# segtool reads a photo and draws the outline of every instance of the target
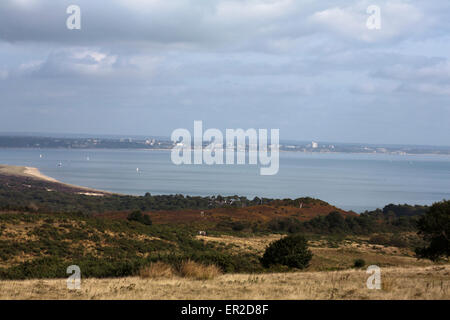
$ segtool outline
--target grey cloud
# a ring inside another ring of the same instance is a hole
[[[173,128],[189,126],[196,119],[203,119],[209,127],[241,127],[280,128],[283,138],[379,142],[391,141],[413,143],[444,143],[450,132],[444,120],[449,113],[448,98],[450,46],[449,21],[450,7],[446,0],[428,1],[385,0],[379,2],[381,6],[395,5],[385,16],[387,30],[378,35],[364,30],[366,0],[338,1],[252,0],[242,1],[209,0],[113,0],[107,1],[21,0],[22,7],[13,4],[18,1],[4,0],[0,2],[0,105],[2,130],[62,131],[102,133],[169,134]],[[65,26],[67,5],[78,3],[82,10],[82,31],[68,31]],[[402,16],[402,3],[419,15],[411,17]],[[323,12],[332,13],[329,20],[315,19]],[[424,123],[424,119],[436,123],[431,129]],[[426,136],[415,128],[428,129]],[[342,14],[343,18],[336,19],[335,13]],[[417,16],[424,24],[417,24]]]
[[[65,22],[67,18],[66,9],[74,1],[65,0],[55,1],[51,0],[29,1],[21,0],[19,6],[17,0],[3,0],[0,6],[0,38],[9,42],[24,41],[51,42],[67,44],[97,45],[114,42],[119,45],[125,43],[137,45],[159,43],[167,45],[172,44],[183,44],[188,46],[221,47],[226,44],[228,48],[269,47],[281,39],[293,41],[313,33],[324,32],[332,36],[341,35],[345,38],[373,41],[406,38],[415,34],[417,30],[429,27],[426,11],[428,7],[419,3],[399,0],[393,1],[382,1],[385,25],[380,32],[371,32],[365,27],[366,9],[370,2],[363,0],[337,5],[336,1],[309,2],[289,0],[261,0],[257,1],[245,0],[213,0],[207,1],[189,0],[153,1],[125,0],[94,1],[80,0],[76,2],[82,9],[82,30],[72,31],[66,29]]]

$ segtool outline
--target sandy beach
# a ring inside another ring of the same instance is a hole
[[[40,172],[37,168],[31,167],[23,167],[25,168],[23,172],[26,175],[28,175],[38,179],[44,180],[52,182],[60,183],[59,181],[55,179],[45,175]]]
[[[64,183],[53,178],[45,175],[41,173],[38,169],[34,167],[5,165],[0,165],[0,174],[1,174],[30,177],[31,178],[49,182],[53,183],[57,183],[71,188],[82,190],[77,194],[81,194],[91,196],[103,196],[106,194],[112,194],[111,192],[103,191],[81,186]]]

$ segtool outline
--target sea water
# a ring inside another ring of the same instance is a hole
[[[148,192],[152,194],[177,194],[206,196],[211,195],[235,195],[252,197],[283,198],[312,197],[321,199],[341,208],[358,212],[382,207],[390,203],[428,204],[445,199],[450,199],[450,156],[440,155],[399,155],[377,154],[320,153],[280,152],[280,168],[278,174],[273,176],[263,176],[259,174],[259,167],[252,165],[176,165],[171,162],[170,150],[125,150],[113,149],[109,150],[53,149],[0,149],[0,164],[28,166],[36,167],[44,174],[66,183],[125,194],[142,195]]]

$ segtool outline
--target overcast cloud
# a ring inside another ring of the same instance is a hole
[[[0,132],[39,132],[141,135],[168,135],[178,127],[192,128],[193,120],[203,120],[206,127],[229,128],[280,128],[280,139],[383,143],[450,145],[450,2],[446,0],[423,1],[417,0],[344,0],[340,1],[248,0],[227,1],[223,0],[1,0],[0,8]],[[75,4],[81,7],[81,30],[66,29],[67,6]],[[368,5],[378,5],[381,9],[381,30],[369,30],[366,26]]]

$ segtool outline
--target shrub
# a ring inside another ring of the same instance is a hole
[[[136,221],[146,225],[152,225],[152,222],[149,216],[148,215],[144,215],[140,210],[136,210],[129,214],[127,218],[130,221]]]
[[[235,231],[241,231],[245,229],[247,227],[246,224],[240,221],[237,221],[232,223],[232,230]]]
[[[404,248],[408,246],[408,242],[403,239],[398,235],[390,235],[392,236],[384,235],[375,235],[370,238],[368,242],[371,244],[377,244],[387,246],[392,246],[400,248]]]
[[[221,270],[215,265],[205,265],[195,262],[191,260],[187,260],[181,264],[180,269],[180,275],[184,277],[191,278],[198,280],[208,280],[212,279],[221,274]]]
[[[301,235],[292,235],[273,242],[267,247],[261,261],[266,268],[272,265],[284,265],[289,267],[302,269],[307,267],[312,257],[312,254],[307,245],[307,240]]]
[[[366,263],[365,260],[361,259],[357,259],[355,260],[354,261],[354,267],[356,268],[360,268],[364,267]]]
[[[157,262],[152,263],[148,266],[146,266],[140,269],[139,274],[140,278],[172,278],[175,274],[173,268],[169,264],[159,261]]]
[[[298,219],[291,217],[287,218],[277,218],[270,221],[269,220],[268,227],[269,229],[274,232],[282,232],[297,233],[301,231],[302,229],[302,221],[301,223]]]
[[[371,236],[369,240],[367,241],[371,244],[383,245],[387,245],[389,241],[386,236],[387,235],[382,235],[379,234]]]

